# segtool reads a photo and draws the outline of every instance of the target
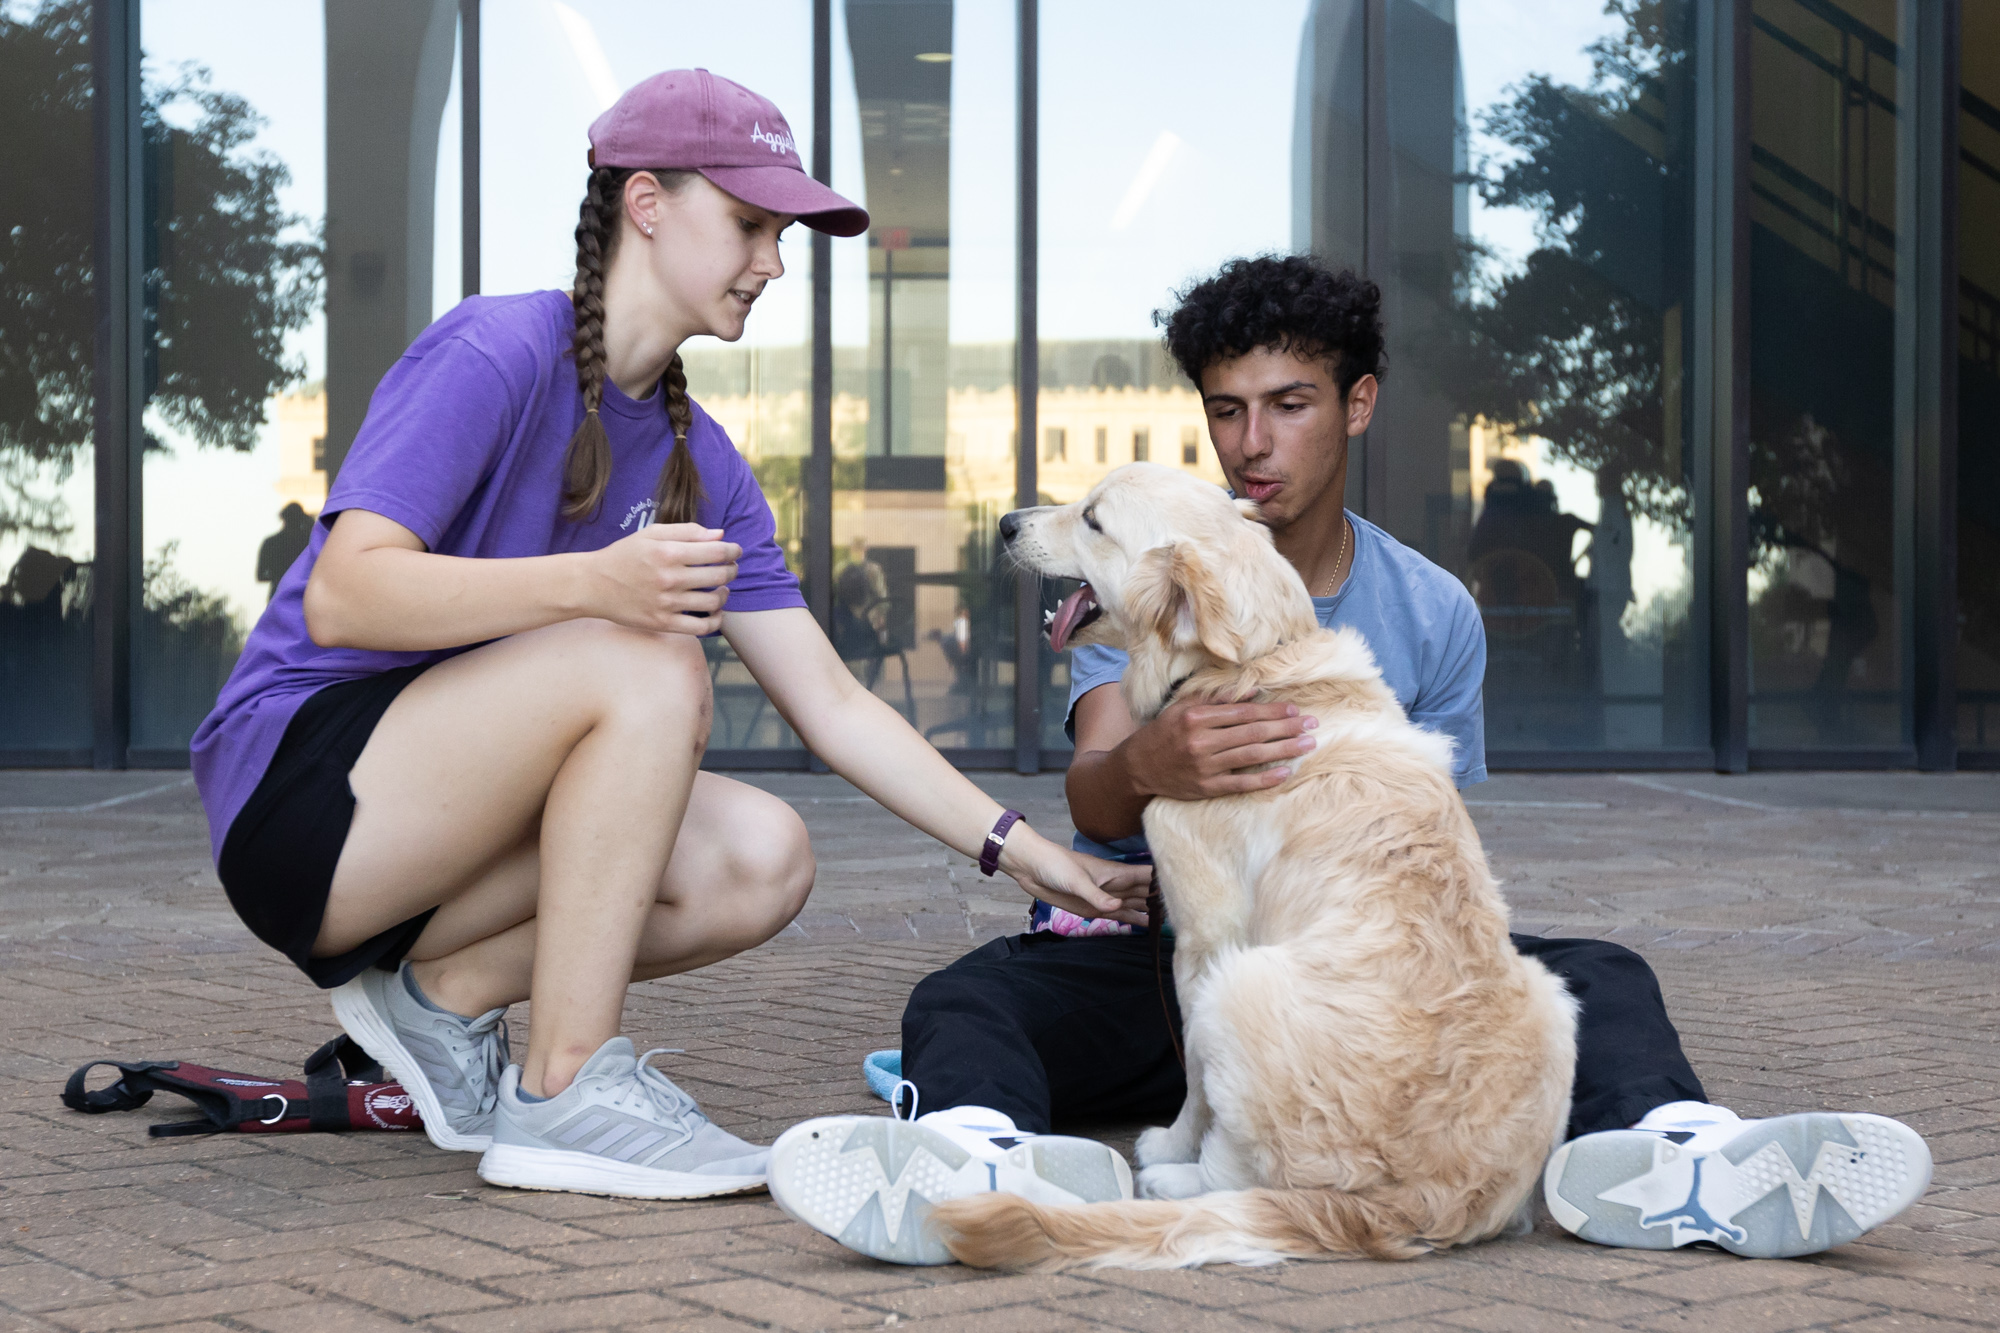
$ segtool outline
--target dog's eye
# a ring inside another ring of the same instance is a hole
[[[1082,516],[1084,521],[1089,528],[1101,534],[1103,530],[1096,517],[1095,506],[1084,509]]]

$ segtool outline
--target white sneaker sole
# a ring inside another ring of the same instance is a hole
[[[637,1167],[590,1153],[497,1143],[486,1149],[476,1173],[490,1184],[513,1188],[659,1200],[684,1200],[747,1192],[766,1188],[765,1175],[720,1176]]]
[[[1667,1250],[1703,1240],[1740,1255],[1770,1259],[1816,1253],[1852,1240],[1902,1212],[1921,1197],[1931,1178],[1932,1157],[1921,1136],[1896,1120],[1869,1114],[1807,1113],[1748,1123],[1742,1132],[1719,1148],[1694,1153],[1655,1133],[1632,1130],[1589,1134],[1565,1144],[1552,1156],[1545,1171],[1544,1196],[1557,1222],[1582,1239],[1613,1246]]]
[[[429,1140],[445,1151],[485,1152],[493,1145],[490,1135],[467,1134],[450,1127],[444,1108],[419,1064],[397,1036],[393,1026],[376,1007],[366,991],[366,972],[330,992],[333,1014],[347,1033],[410,1095]]]
[[[1107,1146],[1084,1139],[1045,1135],[1028,1139],[993,1160],[975,1157],[938,1131],[919,1124],[880,1117],[817,1118],[792,1127],[773,1144],[770,1171],[771,1196],[787,1214],[857,1252],[893,1263],[937,1266],[955,1261],[927,1220],[936,1203],[986,1191],[1012,1192],[1042,1204],[1079,1204],[1132,1198],[1132,1175],[1123,1157]]]

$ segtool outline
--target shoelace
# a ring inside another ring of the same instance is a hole
[[[614,1105],[651,1109],[667,1123],[674,1125],[683,1132],[682,1143],[692,1138],[707,1121],[694,1100],[661,1071],[651,1066],[649,1062],[654,1055],[686,1053],[680,1048],[651,1048],[638,1057],[634,1081],[619,1087],[612,1100]]]
[[[890,1101],[892,1118],[913,1121],[917,1118],[917,1111],[919,1094],[916,1084],[906,1079],[900,1079],[891,1090]],[[902,1112],[902,1093],[906,1087],[909,1091],[909,1110],[906,1117]]]
[[[476,1114],[483,1115],[492,1111],[497,1103],[499,1081],[509,1060],[510,1040],[503,1009],[494,1009],[473,1020],[440,1022],[437,1026],[453,1046],[459,1068],[465,1071],[468,1089],[472,1093]],[[467,1059],[466,1046],[471,1046],[473,1059]]]

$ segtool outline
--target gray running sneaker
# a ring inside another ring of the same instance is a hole
[[[943,1265],[955,1260],[927,1219],[939,1202],[987,1191],[1011,1192],[1039,1204],[1072,1205],[1132,1199],[1132,1172],[1122,1156],[1106,1145],[1082,1138],[1024,1133],[1003,1113],[980,1107],[954,1107],[910,1121],[878,1116],[837,1116],[808,1120],[783,1133],[772,1147],[770,1194],[785,1212],[854,1251],[881,1260],[908,1265]]]
[[[500,1081],[491,1146],[481,1160],[477,1173],[492,1185],[650,1199],[690,1199],[763,1189],[770,1150],[743,1141],[715,1126],[669,1078],[646,1063],[658,1050],[635,1057],[631,1040],[619,1035],[598,1048],[563,1092],[540,1102],[520,1096],[521,1066],[508,1066]]]
[[[431,1141],[444,1150],[482,1152],[490,1146],[496,1091],[509,1052],[504,1006],[470,1019],[428,1007],[411,995],[404,976],[408,963],[394,974],[372,967],[330,993],[334,1014],[345,1030],[409,1093]]]
[[[1545,1199],[1555,1220],[1579,1238],[1607,1245],[1660,1250],[1704,1241],[1741,1256],[1775,1258],[1812,1254],[1848,1242],[1902,1212],[1921,1197],[1931,1177],[1932,1157],[1921,1136],[1896,1120],[1864,1113],[1808,1113],[1714,1125],[1694,1133],[1634,1128],[1586,1134],[1559,1147],[1545,1168]]]

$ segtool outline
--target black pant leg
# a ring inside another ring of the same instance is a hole
[[[1629,949],[1604,941],[1585,939],[1549,939],[1514,934],[1512,940],[1521,954],[1538,960],[1564,981],[1579,1003],[1578,1054],[1568,1138],[1608,1129],[1627,1128],[1657,1106],[1680,1100],[1707,1101],[1706,1093],[1686,1058],[1665,1007],[1657,979],[1645,960]]]
[[[1023,1131],[1048,1132],[1055,1123],[1173,1117],[1185,1095],[1185,1079],[1173,1046],[1178,1034],[1178,1007],[1171,976],[1171,940],[1162,941],[1160,964],[1166,1002],[1163,1008],[1151,937],[1120,936],[1068,937],[1042,933],[992,941],[918,983],[903,1015],[903,1074],[919,1088],[921,1112],[974,1104],[1006,1112]]]

